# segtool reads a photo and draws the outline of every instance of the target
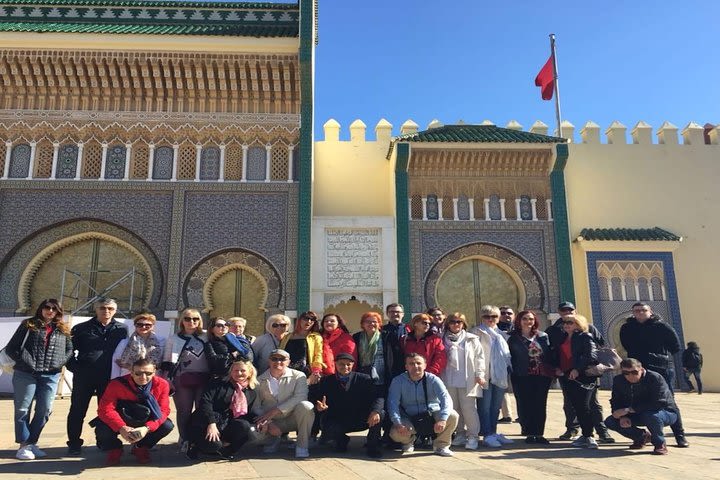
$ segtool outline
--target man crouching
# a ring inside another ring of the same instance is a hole
[[[122,442],[117,435],[132,445],[131,451],[139,463],[146,464],[150,462],[149,450],[172,431],[174,425],[168,418],[170,412],[169,403],[169,385],[167,381],[155,375],[155,366],[149,359],[140,359],[133,363],[130,374],[111,380],[98,404],[98,417],[90,423],[95,427],[97,445],[101,450],[107,452],[107,466],[119,464],[122,453]]]

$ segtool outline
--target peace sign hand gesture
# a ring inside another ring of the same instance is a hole
[[[327,404],[326,396],[322,396],[322,400],[317,400],[316,403],[316,408],[318,412],[322,412],[328,409],[329,408]]]

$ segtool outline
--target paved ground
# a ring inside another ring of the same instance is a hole
[[[482,448],[474,453],[456,447],[456,457],[442,458],[423,451],[401,457],[399,452],[387,454],[383,460],[368,460],[360,450],[363,440],[359,436],[352,441],[350,453],[337,456],[324,447],[311,450],[312,459],[297,461],[293,459],[291,450],[270,456],[264,455],[257,449],[248,450],[249,460],[230,462],[216,460],[192,464],[176,453],[176,436],[172,435],[153,452],[153,465],[139,466],[127,454],[119,467],[103,468],[104,456],[94,447],[85,449],[85,458],[65,458],[65,419],[69,405],[69,399],[56,400],[54,414],[41,438],[40,446],[50,454],[46,459],[24,462],[14,459],[15,448],[12,421],[12,399],[0,398],[0,424],[5,426],[0,433],[0,476],[3,480],[46,478],[72,476],[82,479],[138,479],[151,476],[154,480],[183,478],[228,479],[262,478],[267,479],[381,479],[386,480],[416,478],[469,479],[499,479],[546,480],[551,478],[596,479],[618,478],[627,479],[720,479],[720,394],[695,395],[681,393],[676,397],[682,409],[690,448],[680,449],[674,447],[674,441],[670,440],[670,455],[656,456],[650,454],[651,449],[633,452],[626,450],[629,442],[623,441],[611,446],[602,445],[596,452],[569,448],[569,442],[553,442],[548,446],[527,446],[519,436],[519,424],[501,425],[501,432],[520,441],[508,448],[493,450]],[[548,412],[547,438],[562,434],[561,394],[551,390]],[[91,430],[86,426],[85,435],[86,441],[94,439]],[[608,392],[601,392],[602,404],[607,405]]]

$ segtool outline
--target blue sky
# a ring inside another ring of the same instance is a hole
[[[666,119],[681,129],[689,122],[720,124],[720,70],[717,47],[720,30],[720,2],[706,1],[605,2],[537,1],[493,2],[482,0],[319,0],[319,44],[316,50],[315,121],[316,139],[323,139],[322,124],[332,117],[342,124],[341,138],[349,138],[348,125],[358,117],[367,124],[370,138],[376,122],[384,117],[394,125],[393,134],[398,134],[401,123],[411,118],[423,129],[435,117],[447,125],[459,120],[477,124],[487,119],[500,126],[517,119],[527,130],[538,119],[555,129],[554,101],[542,101],[533,80],[549,55],[549,33],[556,33],[562,116],[576,126],[576,140],[583,125],[590,119],[599,124],[603,133],[614,119],[628,126],[628,133],[639,120],[647,121],[656,130]]]

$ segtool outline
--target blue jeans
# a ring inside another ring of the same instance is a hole
[[[497,423],[501,406],[506,389],[501,388],[491,383],[487,389],[483,390],[483,396],[477,399],[477,408],[481,426],[480,431],[480,435],[487,436],[497,433]]]
[[[15,442],[22,444],[33,444],[37,443],[40,435],[52,412],[52,407],[61,373],[52,374],[30,373],[14,370],[12,382],[14,391]],[[33,400],[35,401],[35,412],[30,421],[30,410]]]
[[[672,425],[677,421],[678,417],[677,413],[664,410],[657,411],[646,411],[638,413],[633,413],[628,415],[633,424],[630,427],[624,428],[620,426],[619,420],[610,415],[605,421],[605,425],[610,429],[616,431],[622,435],[633,440],[642,440],[644,431],[637,426],[647,426],[651,436],[651,443],[656,446],[665,445],[665,438],[663,434],[663,427]]]

